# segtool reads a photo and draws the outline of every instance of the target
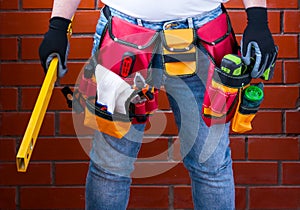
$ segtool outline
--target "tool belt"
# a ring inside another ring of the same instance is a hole
[[[163,59],[164,69],[167,74],[171,76],[184,76],[196,74],[198,65],[197,64],[197,51],[195,43],[196,37],[194,29],[190,28],[188,29],[164,30],[161,32],[162,48],[162,55]]]
[[[204,25],[198,29],[179,29],[156,31],[132,24],[117,17],[109,16],[108,21],[101,37],[99,50],[86,66],[84,73],[82,75],[78,88],[73,95],[77,102],[82,108],[77,110],[80,112],[84,110],[85,114],[84,124],[89,127],[118,138],[122,138],[127,133],[130,128],[131,124],[142,123],[146,123],[151,115],[158,107],[158,90],[147,83],[151,80],[151,68],[153,56],[157,52],[162,52],[162,58],[165,72],[170,76],[189,76],[197,73],[201,66],[198,66],[198,51],[200,50],[206,54],[210,63],[207,74],[206,89],[203,103],[202,114],[202,118],[208,126],[218,123],[224,123],[230,121],[234,115],[239,100],[238,96],[242,87],[250,83],[249,75],[242,75],[239,77],[229,77],[219,68],[223,57],[227,54],[238,54],[238,46],[227,13],[225,12],[220,16]],[[105,107],[97,105],[97,86],[94,71],[97,64],[99,64],[113,72],[130,85],[134,90],[134,96],[138,95],[143,99],[136,103],[132,103],[132,96],[127,102],[127,113],[123,114],[119,113],[108,113]],[[134,79],[137,73],[141,74],[146,83],[141,86],[135,84]]]

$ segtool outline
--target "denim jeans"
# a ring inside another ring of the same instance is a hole
[[[231,152],[229,146],[229,124],[223,124],[207,127],[201,117],[201,110],[205,89],[205,71],[208,67],[208,61],[206,55],[199,53],[200,72],[192,76],[179,77],[169,76],[163,73],[159,74],[157,86],[164,85],[178,128],[180,141],[180,149],[184,164],[188,171],[191,179],[193,203],[195,209],[207,210],[218,209],[234,209],[234,184],[232,166]],[[134,164],[141,146],[145,127],[145,124],[136,124],[131,126],[130,131],[121,139],[116,139],[106,134],[96,131],[90,156],[91,160],[86,183],[86,209],[115,210],[122,210],[126,209],[129,198],[131,179],[130,175],[134,168]],[[218,8],[205,14],[192,18],[194,28],[199,27],[221,14],[221,8]],[[104,26],[107,21],[104,15],[101,15],[96,28],[93,53],[97,50]],[[142,21],[143,26],[149,28],[156,30],[162,30],[165,22],[154,23]],[[111,9],[112,14],[135,24],[141,21]],[[152,67],[162,71],[163,66],[161,56],[156,55]],[[190,26],[186,20],[177,20],[175,28],[186,28]]]

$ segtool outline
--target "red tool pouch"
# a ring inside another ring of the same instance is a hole
[[[148,78],[148,71],[150,67],[154,52],[159,45],[156,41],[159,34],[157,31],[153,30],[130,23],[117,17],[112,16],[108,18],[108,22],[100,43],[98,58],[98,63],[109,69],[118,75],[128,83],[133,86],[133,80],[135,76],[135,72],[139,72],[144,78]],[[133,123],[145,123],[152,112],[157,109],[158,105],[157,100],[158,90],[152,90],[153,97],[149,98],[145,102],[136,104],[134,108],[131,109],[131,113],[133,118]]]
[[[210,59],[210,64],[206,84],[206,90],[204,95],[204,99],[202,107],[202,118],[208,126],[215,124],[220,124],[228,122],[233,118],[238,101],[238,90],[244,85],[250,82],[248,74],[240,77],[231,77],[222,72],[220,68],[221,61],[226,54],[238,54],[238,45],[235,38],[228,15],[225,11],[215,19],[202,26],[197,30],[198,42],[199,46],[205,51]]]
[[[238,95],[242,88],[250,83],[251,79],[250,75],[248,74],[243,75],[239,76],[230,76],[218,68],[213,65],[211,65],[210,69],[213,73],[212,78],[210,84],[206,88],[202,109],[202,117],[205,122],[208,126],[215,124],[223,124],[229,122],[233,117],[238,104],[239,99]]]
[[[214,64],[219,67],[222,59],[226,54],[238,54],[238,47],[228,14],[225,12],[219,16],[215,19],[205,24],[198,29],[197,32],[199,43],[201,45],[204,47],[208,54],[213,60]]]
[[[153,56],[153,52],[157,46],[156,39],[158,37],[159,33],[153,30],[142,27],[128,22],[121,19],[117,17],[109,17],[107,25],[102,37],[99,48],[98,63],[110,70],[119,75],[127,81],[133,76],[134,78],[134,72],[140,72],[146,78],[145,71],[146,73],[149,68]]]
[[[117,138],[122,138],[129,130],[132,123],[146,123],[150,115],[157,109],[158,105],[157,99],[158,97],[158,90],[148,85],[144,87],[136,87],[134,83],[135,75],[139,72],[147,81],[148,77],[148,72],[151,67],[151,61],[157,46],[156,39],[159,34],[158,32],[136,25],[115,17],[109,17],[107,24],[103,32],[99,46],[93,71],[95,71],[95,66],[99,64],[118,75],[126,82],[135,89],[135,93],[144,99],[135,104],[128,102],[128,114],[122,114],[117,112],[113,113],[108,112],[96,103],[97,85],[94,73],[91,75],[84,73],[82,76],[78,87],[77,98],[82,102],[84,97],[86,100],[83,106],[85,108],[85,116],[84,125],[100,131]]]

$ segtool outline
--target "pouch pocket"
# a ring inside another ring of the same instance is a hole
[[[261,83],[257,85],[253,85],[249,86],[239,93],[239,100],[238,107],[233,118],[232,123],[232,130],[235,132],[239,133],[243,133],[252,130],[252,121],[254,118],[264,97],[263,91],[263,87],[262,83]],[[251,97],[247,97],[247,92],[251,94],[253,96]]]
[[[171,76],[182,76],[195,74],[197,69],[197,64],[196,60],[197,56],[196,54],[197,50],[194,44],[195,37],[194,33],[194,29],[176,29],[172,30],[165,30],[161,32],[162,36],[163,56],[163,61],[166,73]]]
[[[117,17],[112,17],[108,18],[108,22],[102,36],[99,47],[98,63],[109,69],[118,75],[124,78],[130,77],[131,74],[135,72],[146,70],[149,68],[155,47],[156,46],[155,41],[159,34],[159,33],[153,30],[142,27],[128,22]]]
[[[94,104],[94,100],[90,99],[87,99],[86,104],[85,112],[84,125],[91,128],[107,134],[114,137],[119,139],[125,136],[129,130],[131,125],[131,121],[129,117],[127,115],[119,114],[113,114],[113,115],[103,110],[100,109],[102,108]]]
[[[202,117],[205,122],[208,126],[215,124],[222,124],[226,123],[230,121],[234,115],[238,102],[238,95],[242,88],[244,86],[250,83],[251,79],[250,75],[248,74],[237,76],[228,75],[220,69],[214,66],[214,71],[211,82],[208,81],[206,91],[204,97],[202,109]]]
[[[226,54],[238,54],[238,45],[235,38],[230,21],[228,14],[225,12],[213,20],[205,24],[198,29],[197,30],[198,43],[203,46],[210,56],[214,61],[215,65],[219,67],[222,59]]]

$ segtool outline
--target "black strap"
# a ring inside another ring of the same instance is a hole
[[[179,54],[168,54],[164,55],[164,59],[165,63],[180,62],[189,62],[196,61],[196,54],[194,53],[183,53]]]
[[[111,16],[111,12],[108,6],[106,4],[103,8],[103,14],[105,15],[106,19],[109,19]]]

